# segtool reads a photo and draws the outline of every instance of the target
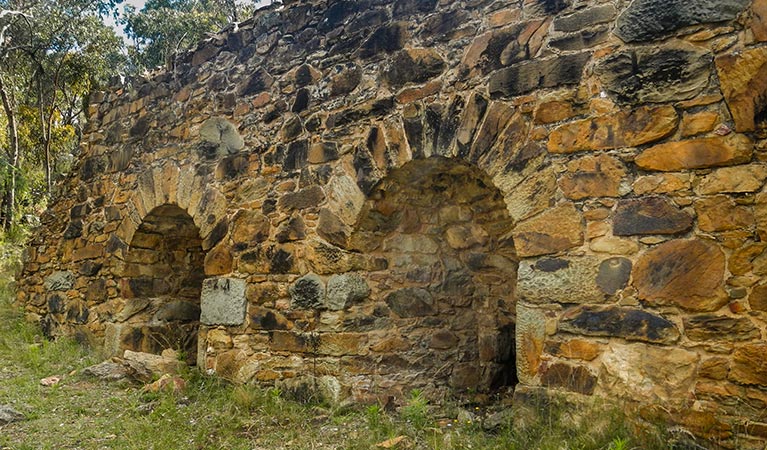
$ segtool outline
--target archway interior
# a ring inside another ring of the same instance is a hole
[[[488,392],[516,385],[514,342],[514,300],[517,260],[509,233],[513,226],[501,194],[487,177],[478,169],[443,158],[432,158],[411,162],[391,172],[375,189],[364,207],[351,241],[353,249],[387,261],[387,269],[369,275],[375,290],[388,309],[388,328],[382,331],[388,344],[373,347],[382,361],[395,361],[398,367],[382,378],[381,383],[417,388],[436,396],[447,390],[454,392]]]
[[[134,235],[125,259],[121,293],[126,302],[121,319],[125,320],[121,342],[121,348],[158,354],[167,349],[177,350],[192,365],[196,360],[198,331],[200,315],[200,296],[204,273],[204,254],[198,229],[189,215],[176,205],[163,205],[154,209],[147,215]]]

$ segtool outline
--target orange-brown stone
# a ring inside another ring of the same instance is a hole
[[[599,344],[588,340],[574,338],[567,341],[552,341],[546,342],[546,352],[552,355],[570,359],[577,359],[589,361],[596,359],[601,352]]]
[[[717,244],[699,239],[690,240],[672,240],[657,246],[640,257],[632,272],[633,284],[637,290],[639,298],[651,304],[666,305],[675,305],[685,309],[699,311],[713,311],[726,304],[727,298],[723,288],[723,279],[725,267],[724,254]]]
[[[566,197],[574,200],[578,200],[590,197],[615,197],[620,195],[620,184],[626,173],[624,166],[620,161],[603,153],[602,155],[585,157],[568,163],[568,172],[560,178],[559,185]]]
[[[572,204],[568,203],[551,209],[521,223],[517,226],[513,234],[518,255],[523,257],[557,253],[564,250],[581,245],[583,241],[583,228],[581,215]]]
[[[757,127],[757,116],[766,108],[765,95],[767,91],[767,47],[758,47],[734,53],[718,56],[715,60],[721,88],[735,123],[735,127],[738,132],[754,131]]]
[[[682,119],[680,126],[681,133],[683,137],[687,137],[712,131],[718,122],[719,120],[719,115],[715,112],[705,111],[700,113],[690,114],[685,114]]]
[[[619,112],[615,114],[582,120],[560,126],[551,132],[548,143],[548,150],[552,153],[569,153],[588,150],[604,150],[617,148],[637,146],[655,141],[667,136],[674,131],[678,122],[678,115],[672,106],[649,107],[644,106],[632,110]]]
[[[736,349],[733,354],[731,369],[728,378],[736,383],[750,385],[767,386],[767,348],[767,344],[761,343],[756,344],[750,344]]]
[[[696,201],[694,205],[698,218],[698,226],[702,231],[713,232],[717,232],[741,229],[751,227],[754,223],[754,216],[750,207],[737,205],[733,199],[724,195],[715,196]]]
[[[640,169],[662,171],[678,171],[682,170],[732,165],[744,163],[750,160],[753,152],[753,141],[744,135],[735,134],[725,137],[718,137],[704,138],[660,144],[643,151],[634,161]]]

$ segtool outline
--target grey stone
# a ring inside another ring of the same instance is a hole
[[[598,285],[606,294],[613,295],[626,286],[630,277],[632,266],[630,259],[619,257],[605,259],[600,265],[596,281]]]
[[[434,301],[431,295],[427,290],[420,288],[405,288],[393,292],[388,295],[385,300],[391,310],[400,317],[406,318],[426,316],[434,314]]]
[[[53,273],[44,279],[44,288],[49,291],[65,291],[71,289],[74,285],[76,278],[72,272],[68,271],[59,271]]]
[[[116,317],[116,321],[122,322],[127,320],[131,317],[140,312],[144,310],[148,307],[150,303],[150,299],[143,297],[137,298],[129,299],[126,304],[120,312]]]
[[[232,154],[236,153],[244,147],[244,142],[237,129],[232,123],[222,118],[210,118],[204,122],[199,132],[201,139],[209,144],[217,146],[219,151],[218,155],[223,156],[227,154]]]
[[[520,299],[533,303],[548,303],[552,301],[562,303],[600,303],[605,301],[607,295],[597,283],[601,261],[598,257],[585,256],[574,258],[544,258],[537,261],[524,261],[520,263],[518,273],[518,294]]]
[[[607,91],[615,96],[618,101],[625,104],[635,104],[664,102],[690,99],[696,96],[708,85],[714,56],[710,52],[691,45],[677,43],[660,47],[647,47],[617,52],[605,58],[598,63],[595,70]]]
[[[0,405],[0,424],[5,424],[13,422],[21,421],[26,419],[25,415],[17,411],[9,405]]]
[[[204,280],[201,295],[201,311],[200,320],[203,324],[210,325],[242,325],[244,321],[246,312],[246,298],[245,294],[246,284],[245,280],[233,278],[223,278],[211,278]]]
[[[294,308],[306,309],[317,308],[323,305],[325,297],[325,287],[321,278],[312,272],[298,279],[295,283],[290,286],[289,291],[291,298],[291,306]]]
[[[619,200],[614,219],[613,234],[617,236],[664,234],[676,234],[688,231],[693,226],[693,219],[692,215],[680,209],[668,199],[661,197],[646,197],[638,199]]]
[[[557,87],[564,85],[570,85],[579,83],[582,77],[583,68],[591,57],[590,53],[576,53],[578,54],[565,55],[547,59],[532,61],[526,61],[494,72],[489,78],[489,91],[494,97],[501,96],[511,97],[523,94],[537,89]]]
[[[87,376],[109,381],[117,381],[128,378],[130,374],[130,370],[125,365],[111,361],[105,361],[103,362],[83,369],[82,373]]]
[[[327,307],[332,310],[340,310],[345,308],[354,302],[362,300],[370,294],[370,288],[365,280],[360,276],[356,274],[343,274],[332,276],[328,281],[326,303]]]
[[[615,33],[623,40],[627,42],[645,41],[662,38],[683,27],[704,23],[728,21],[736,18],[745,7],[750,4],[750,0],[634,0],[624,12],[619,16]]]
[[[559,324],[559,330],[590,336],[617,337],[632,341],[641,341],[653,343],[665,343],[669,344],[678,341],[680,334],[675,324],[660,316],[638,309],[614,306],[595,306],[590,305],[573,308],[565,314]]]
[[[174,300],[161,306],[152,318],[152,322],[186,321],[185,322],[200,320],[200,307],[192,302],[183,300]]]
[[[616,15],[616,10],[614,6],[610,4],[606,4],[582,10],[569,15],[555,18],[553,22],[555,31],[571,32],[578,31],[586,27],[602,23],[608,22]]]
[[[593,29],[583,30],[579,32],[569,34],[559,38],[551,39],[549,45],[557,49],[565,51],[574,51],[589,48],[606,41],[609,37],[609,28],[606,26],[601,26]]]

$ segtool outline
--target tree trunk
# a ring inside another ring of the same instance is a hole
[[[20,153],[16,118],[11,99],[8,94],[2,75],[0,73],[0,99],[2,100],[3,108],[7,118],[10,144],[7,153],[10,172],[6,184],[6,189],[3,196],[3,208],[1,220],[3,229],[9,231],[13,223],[13,217],[15,206],[16,179],[18,170],[19,154]]]

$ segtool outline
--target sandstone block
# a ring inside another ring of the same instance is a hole
[[[556,363],[544,365],[541,372],[541,382],[544,386],[561,388],[582,394],[588,395],[592,395],[597,384],[597,376],[584,366],[579,366],[566,363],[556,362]]]
[[[764,98],[767,91],[767,83],[763,74],[767,68],[767,48],[759,47],[720,56],[716,58],[716,66],[722,91],[735,123],[735,127],[738,132],[754,131],[761,124],[757,124],[757,117],[767,106]]]
[[[696,341],[717,340],[730,340],[739,341],[757,339],[761,336],[760,332],[749,319],[724,316],[719,316],[711,314],[703,314],[694,316],[684,317],[684,323],[685,335],[692,340]]]
[[[755,192],[761,189],[767,177],[767,166],[753,164],[741,166],[727,167],[714,170],[711,174],[704,176],[695,191],[701,195],[705,195],[723,193],[738,193]]]
[[[518,224],[513,233],[514,241],[518,255],[524,257],[552,254],[583,244],[582,217],[572,204],[568,203],[548,210],[539,215]]]
[[[581,158],[568,164],[568,172],[559,179],[559,186],[566,197],[575,200],[579,200],[591,197],[615,197],[620,195],[621,182],[626,175],[626,171],[622,163],[614,158],[603,154],[598,156]]]
[[[516,337],[515,340],[517,360],[517,371],[520,383],[527,385],[533,385],[537,384],[544,342],[546,326],[546,318],[544,310],[526,305],[518,302],[517,309]]]
[[[559,16],[553,20],[554,29],[558,31],[569,32],[577,31],[590,26],[611,21],[615,16],[617,12],[614,6],[610,4],[606,4],[584,9],[572,14],[564,16]]]
[[[383,72],[383,77],[391,86],[400,87],[408,83],[420,83],[425,82],[441,74],[445,67],[445,63],[441,56],[435,50],[427,48],[410,48],[396,53],[392,58],[390,63]]]
[[[692,227],[693,219],[689,213],[681,210],[669,200],[663,197],[654,196],[619,201],[613,223],[613,235],[620,236],[662,234],[677,234],[685,232]]]
[[[601,353],[601,349],[600,345],[594,342],[583,339],[574,338],[566,341],[547,341],[545,345],[545,352],[555,356],[571,359],[578,359],[588,361],[596,359]]]
[[[767,355],[767,344],[760,343],[745,345],[734,350],[731,367],[728,378],[736,383],[750,385],[767,386],[767,358],[764,357]]]
[[[730,197],[722,195],[712,197],[702,199],[695,202],[694,205],[698,218],[698,226],[702,231],[713,232],[718,232],[750,228],[756,222],[751,207],[737,205],[734,200]]]
[[[554,58],[522,62],[507,68],[496,71],[490,76],[489,85],[489,92],[494,96],[502,96],[511,97],[523,94],[537,89],[576,84],[581,80],[583,69],[590,58],[590,53],[577,53]]]
[[[652,107],[645,106],[626,111],[620,111],[611,115],[581,120],[566,124],[554,129],[549,136],[548,149],[550,153],[567,153],[590,150],[605,150],[624,147],[634,147],[661,139],[674,131],[678,122],[678,116],[673,106],[666,106]]]
[[[716,310],[728,301],[723,289],[724,255],[721,249],[714,243],[698,239],[690,240],[672,240],[659,245],[642,255],[634,266],[632,274],[633,284],[637,289],[639,297],[651,304],[676,305],[688,310],[701,311],[709,311]]]
[[[723,166],[729,166],[744,163],[750,161],[753,150],[753,143],[747,136],[735,134],[725,137],[718,137],[704,138],[660,144],[645,150],[635,158],[635,162],[640,169],[662,171],[674,171]]]
[[[233,278],[207,278],[203,283],[201,294],[201,307],[200,320],[203,324],[210,325],[226,325],[237,326],[243,324],[245,317],[247,303],[245,293],[246,284],[245,280]]]

